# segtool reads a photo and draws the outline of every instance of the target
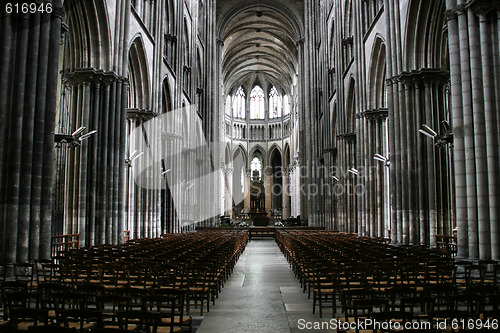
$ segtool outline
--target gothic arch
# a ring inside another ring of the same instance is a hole
[[[229,143],[227,143],[225,149],[225,164],[228,165],[231,163],[231,152],[230,148]]]
[[[274,153],[277,152],[281,155],[279,156],[283,156],[281,148],[275,143],[268,149],[267,160],[267,165],[271,165],[271,163],[273,156]]]
[[[129,65],[129,90],[128,107],[130,108],[145,109],[150,109],[149,77],[148,70],[147,57],[142,38],[143,37],[139,35],[134,38],[129,49],[128,57]]]
[[[70,70],[81,68],[90,68],[107,70],[111,70],[110,60],[111,58],[111,46],[108,15],[105,2],[97,1],[64,1],[64,7],[66,14],[67,12],[69,47],[68,46]]]
[[[408,15],[406,19],[405,50],[406,57],[402,57],[406,60],[406,70],[426,68],[441,68],[447,66],[447,32],[443,28],[445,25],[445,1],[423,0],[412,0],[409,6]]]
[[[377,37],[373,47],[370,63],[369,84],[370,108],[375,109],[383,108],[387,106],[386,97],[386,86],[385,82],[386,74],[386,49],[384,41],[381,37]]]
[[[172,95],[169,82],[169,78],[165,77],[163,80],[162,85],[162,113],[166,113],[171,111],[173,110]]]
[[[355,116],[356,112],[355,89],[355,82],[354,78],[351,77],[348,88],[347,92],[346,105],[346,109],[345,115],[346,113],[345,126],[345,133],[351,133],[355,131]]]
[[[233,154],[233,160],[236,160],[237,154],[239,154],[242,156],[245,167],[248,168],[249,164],[248,159],[248,155],[246,150],[244,146],[240,144],[234,149]]]
[[[266,155],[266,151],[261,145],[257,144],[250,150],[250,154],[248,155],[249,159],[249,161],[250,163],[252,158],[257,152],[261,154],[262,160],[263,166],[262,164],[263,169],[266,165],[263,164],[266,162],[267,162]]]
[[[334,67],[335,65],[335,22],[333,19],[331,22],[329,41],[330,40],[329,46],[330,62],[330,68]]]
[[[175,22],[176,20],[175,1],[171,0],[167,0],[166,3],[165,27],[167,35],[168,34],[175,34]]]
[[[333,104],[331,116],[330,120],[331,128],[330,126],[331,136],[331,143],[332,147],[336,147],[337,145],[336,141],[337,139],[337,134],[339,131],[338,127],[339,123],[337,117],[337,103],[336,100]]]

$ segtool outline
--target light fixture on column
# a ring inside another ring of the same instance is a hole
[[[170,169],[163,171],[161,174],[162,177],[166,175],[167,173],[171,172],[171,169]]]
[[[428,126],[429,125],[423,124],[419,130],[420,133],[425,135],[432,139],[435,139],[437,135],[437,133],[431,128]]]
[[[139,154],[138,150],[134,150],[131,155],[127,158],[125,160],[126,165],[130,167],[132,166],[132,162],[141,156],[145,152],[140,152]]]
[[[440,148],[444,147],[449,144],[453,144],[453,135],[451,131],[451,126],[447,120],[443,120],[441,123],[443,130],[443,134],[438,135],[434,130],[427,125],[423,124],[419,130],[419,132],[434,140],[434,145],[440,147]]]
[[[78,140],[81,141],[88,139],[90,136],[98,132],[95,130],[92,131],[87,133],[79,137]]]
[[[86,128],[87,127],[83,126],[79,128],[76,131],[71,134],[72,137],[76,137],[80,135]]]
[[[336,181],[338,182],[339,180],[339,178],[335,176],[331,177]]]
[[[353,167],[347,171],[351,173],[354,175],[358,175],[359,173],[359,171]]]
[[[89,137],[97,132],[98,131],[94,130],[84,134],[82,133],[86,130],[86,126],[81,126],[70,135],[66,134],[55,134],[54,140],[58,147],[62,146],[60,145],[63,144],[67,144],[69,148],[70,147],[80,147],[82,141],[89,138]]]
[[[373,159],[381,162],[384,163],[384,166],[389,167],[390,165],[390,160],[384,156],[380,154],[375,154],[373,158]]]

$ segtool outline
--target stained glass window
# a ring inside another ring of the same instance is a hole
[[[260,86],[256,85],[252,90],[251,92],[250,99],[250,118],[253,119],[264,119],[265,116],[264,111],[264,92]]]
[[[275,87],[273,86],[270,92],[269,97],[269,118],[276,118],[281,117],[281,99]]]
[[[233,104],[233,117],[240,118],[245,118],[245,94],[242,87],[239,87],[234,97]]]

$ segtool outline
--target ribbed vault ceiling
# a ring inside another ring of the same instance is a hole
[[[293,78],[297,70],[297,51],[293,28],[289,20],[276,10],[266,7],[255,6],[242,11],[232,17],[226,27],[223,37],[224,44],[223,49],[223,74],[224,86],[230,91],[245,83],[250,85],[256,82],[261,83],[268,81],[280,89],[288,92],[293,82]]]

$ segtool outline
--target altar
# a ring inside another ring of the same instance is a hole
[[[269,217],[267,216],[268,214],[264,212],[250,212],[249,215],[252,221],[254,226],[268,226],[269,224]]]

